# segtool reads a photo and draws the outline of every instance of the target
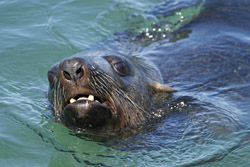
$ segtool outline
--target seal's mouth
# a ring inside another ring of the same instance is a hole
[[[87,128],[85,127],[97,128],[103,126],[103,125],[108,123],[112,116],[111,107],[109,106],[109,102],[104,98],[93,93],[80,93],[82,94],[77,94],[74,96],[69,97],[65,106],[63,110],[63,117],[67,124],[69,124],[75,126],[79,128]]]
[[[81,104],[85,104],[88,105],[86,104],[100,105],[104,107],[109,107],[109,103],[106,99],[106,98],[100,96],[94,93],[82,93],[80,94],[76,94],[75,96],[71,96],[70,99],[69,97],[64,108],[66,109],[67,107],[72,106],[76,106]],[[84,112],[83,110],[82,112]]]
[[[68,101],[68,102],[66,103],[71,104],[77,103],[83,101],[95,102],[99,103],[103,103],[103,100],[100,98],[96,96],[89,94],[90,95],[79,94],[74,97],[71,97]]]

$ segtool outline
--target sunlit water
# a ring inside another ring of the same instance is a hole
[[[203,1],[147,0],[134,1],[130,0],[118,1],[76,1],[72,0],[66,1],[12,1],[2,0],[0,4],[0,152],[0,166],[139,166],[240,166],[244,167],[250,165],[250,114],[249,110],[250,104],[250,2],[242,0]],[[156,119],[137,132],[120,136],[96,136],[79,134],[56,122],[46,98],[46,92],[48,87],[47,72],[51,65],[75,53],[88,49],[94,49],[98,47],[103,47],[116,49],[124,53],[136,52],[156,63],[162,72],[165,83],[177,90],[170,105],[166,104],[161,105],[158,110],[171,110],[171,112]],[[162,30],[168,25],[171,30],[167,29],[155,35],[155,40],[148,34],[143,36],[137,35],[147,28],[152,31],[152,23],[159,23]]]

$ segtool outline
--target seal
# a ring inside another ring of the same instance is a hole
[[[82,52],[65,59],[52,66],[48,72],[49,87],[48,96],[49,101],[52,105],[56,116],[62,120],[67,126],[85,129],[93,129],[99,131],[107,130],[116,131],[129,127],[136,127],[146,122],[153,117],[149,109],[153,104],[152,100],[155,95],[160,92],[173,92],[173,89],[162,84],[162,79],[159,71],[152,63],[141,57],[133,55],[124,55],[112,51],[102,50],[98,50],[96,51]]]

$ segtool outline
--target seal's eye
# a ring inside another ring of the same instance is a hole
[[[115,72],[121,76],[125,76],[129,75],[129,67],[126,61],[121,58],[117,56],[104,56],[104,57],[111,65]]]
[[[119,75],[124,76],[128,75],[128,70],[124,62],[118,62],[113,64],[113,68]]]

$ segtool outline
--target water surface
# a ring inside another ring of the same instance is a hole
[[[184,1],[166,0],[140,0],[135,2],[131,0],[81,1],[74,0],[62,1],[42,1],[20,0],[12,1],[2,0],[0,4],[0,147],[0,166],[132,166],[240,166],[244,167],[250,165],[250,119],[250,55],[250,9],[250,2],[246,0],[224,0],[220,1],[212,0],[203,1],[193,0]],[[47,72],[51,65],[78,52],[98,47],[105,47],[111,49],[116,49],[126,54],[134,52],[151,60],[160,68],[165,83],[177,90],[173,97],[173,104],[159,106],[159,110],[171,109],[170,113],[159,118],[139,132],[122,137],[118,136],[109,137],[101,136],[84,136],[70,130],[63,125],[56,122],[46,98],[46,92],[48,87]],[[140,35],[141,31],[153,30],[154,26],[163,30],[152,38],[147,35]],[[169,29],[164,30],[167,24]]]

